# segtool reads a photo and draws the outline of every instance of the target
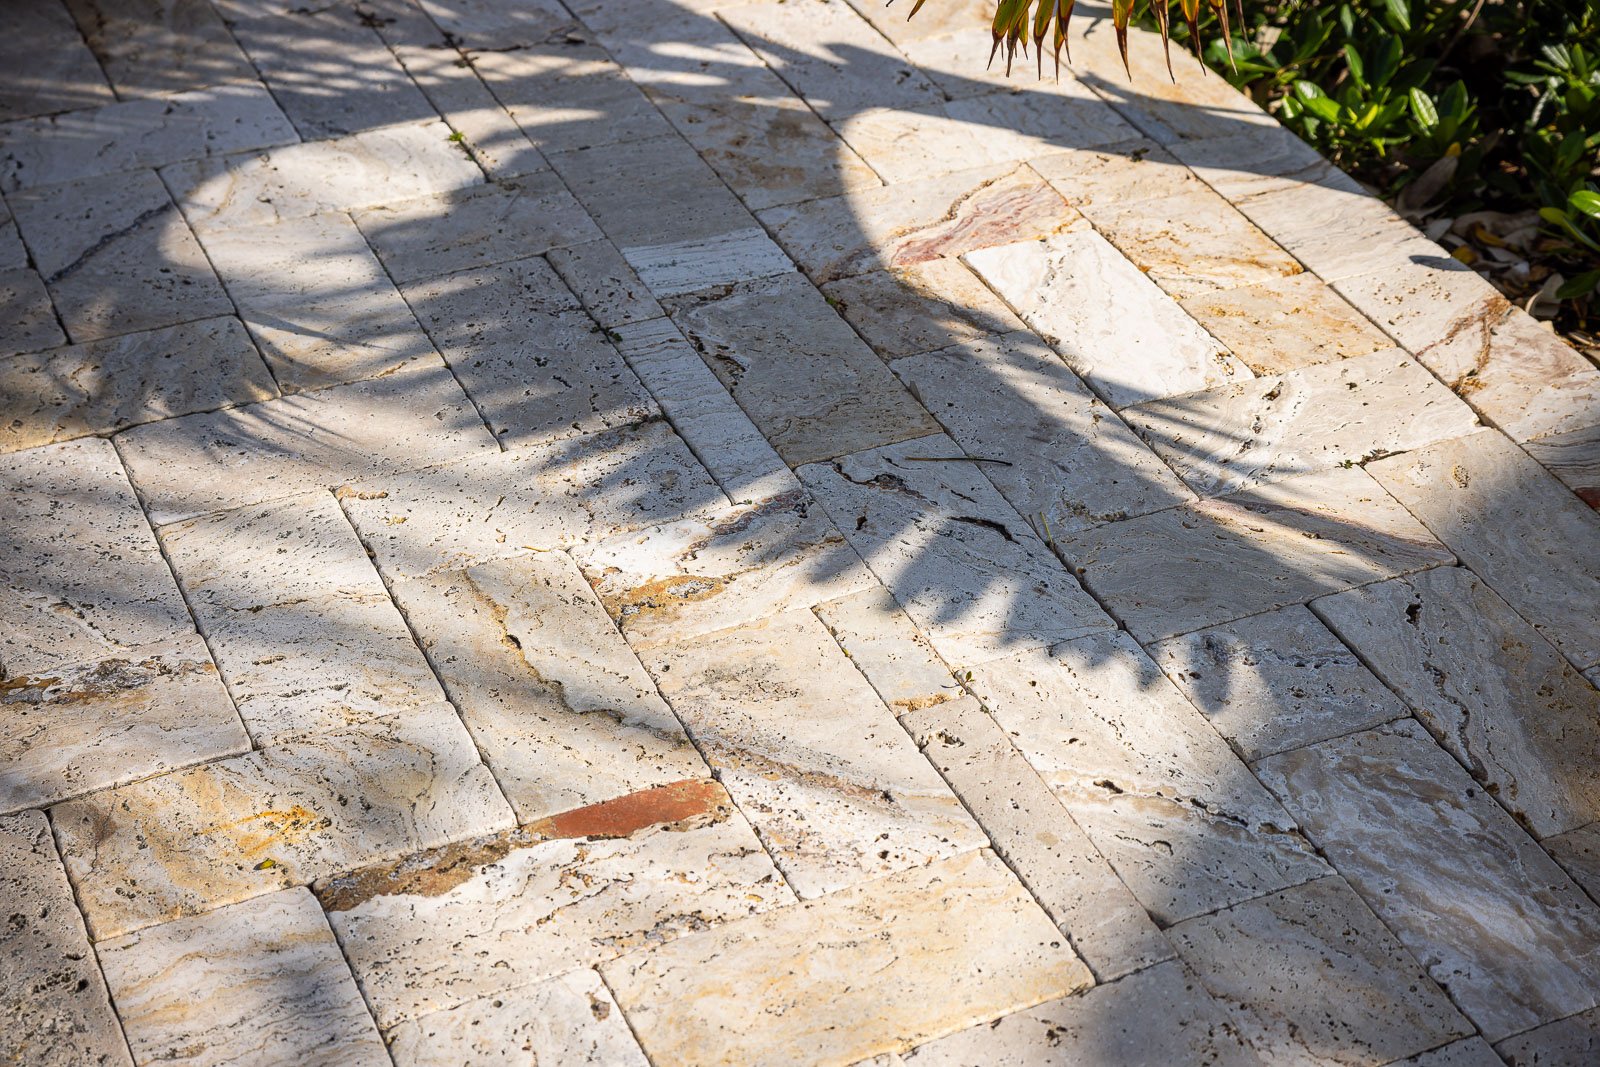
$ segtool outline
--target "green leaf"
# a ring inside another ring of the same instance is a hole
[[[1352,44],[1346,44],[1342,50],[1352,79],[1364,89],[1368,87],[1364,73],[1364,64],[1358,52]]]
[[[1409,31],[1411,27],[1410,5],[1407,0],[1385,0],[1385,7],[1392,25],[1397,29],[1403,32]]]
[[[1590,217],[1600,219],[1600,193],[1590,190],[1579,190],[1571,194],[1568,200],[1568,204],[1572,209]]]
[[[1556,298],[1560,300],[1568,300],[1584,296],[1593,291],[1600,288],[1600,270],[1593,270],[1578,275],[1568,280],[1556,290]]]

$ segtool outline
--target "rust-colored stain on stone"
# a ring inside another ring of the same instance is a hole
[[[602,597],[608,610],[615,618],[624,619],[656,615],[669,615],[683,604],[706,600],[722,592],[727,579],[709,576],[681,575],[651,581],[621,593]]]
[[[699,815],[714,813],[727,802],[726,793],[718,783],[709,779],[691,779],[653,788],[556,815],[531,824],[527,832],[546,838],[601,837],[625,837],[649,826],[681,822]]]
[[[510,831],[417,854],[398,862],[368,867],[332,879],[313,888],[324,908],[331,912],[352,910],[373,897],[389,895],[439,896],[470,880],[479,870],[502,859],[514,851],[556,839],[625,837],[648,827],[681,823],[704,814],[724,817],[732,806],[722,785],[708,779],[694,779],[668,784],[556,815]]]
[[[231,838],[242,853],[247,856],[258,855],[280,844],[304,838],[327,827],[330,820],[298,804],[282,810],[264,810],[231,822],[218,824],[204,831],[205,835],[220,834]]]

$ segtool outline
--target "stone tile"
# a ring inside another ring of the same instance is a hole
[[[1445,543],[1455,554],[1581,670],[1600,663],[1600,607],[1593,594],[1600,577],[1600,518],[1499,433],[1483,432],[1370,465],[1371,474]]]
[[[215,1065],[243,1062],[284,1067],[309,1062],[376,1065],[389,1063],[381,1040],[317,902],[306,889],[290,889],[102,942],[98,950],[137,1064],[144,1065],[181,1057],[184,1063]]]
[[[588,43],[585,35],[558,31],[555,42],[504,50],[503,37],[488,49],[468,53],[469,62],[527,137],[544,155],[610,147],[626,148],[649,138],[672,136],[672,128],[659,111],[605,51]],[[499,4],[501,12],[512,9]]]
[[[1055,354],[1030,333],[1017,332],[990,340],[976,341],[894,363],[894,370],[970,455],[987,459],[979,469],[1043,538],[1074,533],[1105,523],[1191,501],[1195,498],[1107,406],[1092,395]]]
[[[917,751],[872,688],[852,667],[822,623],[803,609],[679,643],[659,645],[641,654],[658,685],[735,801],[744,810],[791,887],[803,899],[812,899],[889,873],[923,865],[984,843],[983,833]]]
[[[506,448],[524,446],[635,423],[659,414],[653,398],[544,260],[535,258],[457,273],[402,287],[406,299],[492,430]]]
[[[1026,166],[1004,164],[796,205],[775,208],[759,213],[763,224],[817,284],[878,269],[903,267],[979,249],[1049,235],[1082,223],[1080,216]]]
[[[579,299],[591,316],[603,328],[614,329],[660,317],[663,313],[648,289],[610,241],[602,240],[551,249],[545,256],[564,283]]]
[[[1471,433],[1479,425],[1473,412],[1403,350],[1389,349],[1377,353],[1236,383],[1181,397],[1154,401],[1123,410],[1129,423],[1191,487],[1205,496],[1220,495],[1310,472],[1354,464]]]
[[[443,30],[469,47],[486,48],[497,46],[526,46],[544,43],[575,25],[571,16],[555,0],[525,0],[512,4],[497,0],[421,0],[420,6]]]
[[[1504,1062],[1482,1038],[1474,1036],[1397,1062],[1393,1067],[1504,1067]]]
[[[172,164],[160,172],[190,222],[201,232],[259,225],[333,211],[358,210],[396,201],[450,192],[483,183],[483,173],[451,139],[451,130],[441,120],[435,118],[365,131],[340,138],[281,147],[262,153],[250,153]]]
[[[1092,1063],[1100,1067],[1147,1067],[1152,1064],[1206,1064],[1212,1067],[1254,1067],[1259,1062],[1247,1049],[1226,1013],[1179,963],[1170,961],[1075,995],[1003,1017],[991,1025],[971,1028],[922,1046],[903,1056],[904,1067],[970,1067],[1000,1061],[1027,1063]]]
[[[993,289],[1114,409],[1148,400],[1192,392],[1251,376],[1247,369],[1098,233],[1087,231],[1062,233],[1043,241],[1029,241],[967,254],[964,261]]]
[[[619,326],[612,338],[618,350],[661,404],[664,413],[701,463],[734,503],[753,503],[797,489],[800,483],[707,365],[670,320],[662,319]]]
[[[795,266],[779,247],[757,225],[709,238],[646,246],[634,246],[623,249],[623,256],[657,298],[664,299],[718,286],[792,273]]]
[[[1115,632],[1019,654],[974,668],[969,686],[1158,923],[1166,925],[1326,874],[1327,869],[1278,803],[1256,781],[1249,770],[1129,637]]]
[[[833,313],[814,286],[798,273],[710,290],[670,302],[669,310],[686,337],[787,463],[797,465],[928,434],[937,425],[843,320]]]
[[[1600,751],[1600,694],[1504,602],[1470,572],[1461,568],[1442,568],[1353,590],[1315,602],[1314,610],[1411,708],[1436,739],[1462,763],[1476,780],[1538,838],[1570,830],[1600,818],[1600,771],[1593,754]]]
[[[0,272],[0,336],[0,350],[7,354],[40,350],[64,344],[67,340],[47,290],[37,271],[27,267]]]
[[[1014,511],[946,436],[938,435],[802,468],[798,473],[854,547],[948,664],[960,668],[1020,649],[1078,637],[1113,625]]]
[[[1488,421],[1519,441],[1589,427],[1600,409],[1600,372],[1556,335],[1510,303],[1479,276],[1435,251],[1432,260],[1393,264],[1381,273],[1350,277],[1335,284],[1342,295],[1384,328]]]
[[[1200,192],[1202,182],[1165,148],[1151,140],[1131,134],[1128,139],[1113,144],[1087,148],[1068,148],[1036,157],[1029,163],[1068,203],[1081,210],[1102,215],[1116,211],[1119,206]]]
[[[753,505],[741,505],[704,519],[687,519],[613,537],[576,548],[573,554],[607,611],[637,650],[718,630],[733,628],[794,608],[806,607],[866,588],[871,580],[859,559],[816,504],[799,490]]]
[[[508,453],[488,452],[462,462],[411,472],[375,472],[339,492],[342,504],[382,572],[391,579],[414,577],[438,570],[454,569],[531,550],[563,548],[695,514],[724,509],[728,502],[667,424],[656,421]]]
[[[377,127],[435,117],[434,110],[375,32],[352,6],[295,7],[268,0],[215,0],[227,25],[304,139],[315,140],[337,137]]]
[[[51,809],[53,823],[68,871],[95,940],[105,939],[378,862],[510,827],[514,818],[451,706],[440,702],[358,730],[328,732],[308,740],[265,749],[66,802]]]
[[[675,134],[551,155],[551,164],[603,231],[626,256],[631,249],[704,241],[753,228],[752,216],[691,147]],[[640,188],[651,188],[652,196],[639,196]],[[673,205],[673,211],[659,210],[663,203]]]
[[[521,823],[706,773],[706,766],[570,558],[558,551],[503,559],[393,584],[393,594]]]
[[[1442,249],[1381,201],[1342,178],[1316,182],[1301,182],[1236,203],[1238,210],[1307,268],[1331,283],[1376,271],[1392,271],[1422,261],[1447,259]],[[1360,301],[1353,300],[1357,307],[1366,310]]]
[[[1600,899],[1600,822],[1562,834],[1546,838],[1542,843],[1544,848],[1591,897]]]
[[[1224,198],[1210,190],[1194,189],[1179,195],[1109,208],[1102,206],[1086,210],[1100,232],[1164,290],[1180,300],[1297,274],[1303,269]]]
[[[649,1067],[614,1000],[593,970],[574,971],[531,986],[488,997],[398,1024],[388,1035],[389,1051],[398,1067],[456,1067],[461,1064],[510,1064],[528,1061],[606,1067]]]
[[[0,1034],[0,1053],[13,1063],[48,1065],[132,1065],[124,1039],[51,837],[50,827],[43,812],[29,812],[0,818],[0,906],[9,918],[0,937],[0,949],[10,961],[4,986],[0,988],[0,1010],[8,1024]]]
[[[1414,720],[1401,722],[1267,758],[1257,765],[1258,774],[1304,823],[1305,831],[1396,936],[1406,945],[1490,1041],[1595,1006],[1597,992],[1591,980],[1600,944],[1600,911]]]
[[[628,796],[537,824],[333,879],[318,893],[367,999],[382,1027],[493,995],[523,989],[560,974],[739,917],[791,903],[794,899],[744,820],[717,784],[699,779]]]
[[[0,126],[0,185],[8,191],[160,166],[184,160],[293,143],[299,138],[263,85],[242,82],[120,102],[102,108],[14,122]]]
[[[27,267],[29,262],[27,252],[23,245],[15,222],[12,218],[9,209],[0,203],[0,270],[7,273]]]
[[[941,259],[890,271],[878,271],[829,283],[821,288],[830,304],[843,315],[880,356],[892,360],[1023,328],[1023,324],[1009,308],[958,261]]]
[[[93,438],[0,456],[0,618],[0,674],[7,678],[51,676],[63,668],[137,655],[144,647],[181,634],[193,634],[193,623],[111,444]]]
[[[1546,437],[1524,443],[1524,450],[1571,489],[1583,502],[1600,511],[1600,424],[1592,427]]]
[[[988,714],[969,696],[956,701],[909,713],[901,720],[925,753],[989,834],[999,855],[1015,871],[1102,983],[1173,957],[1172,947],[1076,823]]]
[[[921,10],[913,19],[908,9],[902,11],[873,0],[852,0],[850,6],[893,44],[902,47],[914,41],[941,38],[955,32],[977,28],[988,30],[993,12],[987,5],[975,0],[963,0]],[[925,65],[919,61],[914,61],[920,66]]]
[[[1304,606],[1293,605],[1220,626],[1200,630],[1153,646],[1149,651],[1170,678],[1246,761],[1382,724],[1407,714],[1407,709],[1335,635]]]
[[[67,0],[67,8],[72,12],[91,50],[123,100],[235,82],[250,82],[258,77],[216,11],[203,0]]]
[[[819,0],[797,0],[791,3],[765,2],[737,5],[720,13],[721,18],[820,115],[829,120],[871,107],[908,107],[940,103],[941,93],[847,5]]]
[[[114,96],[100,68],[65,8],[59,4],[19,4],[9,13],[8,32],[0,49],[0,69],[7,73],[0,77],[0,119],[5,120],[99,106],[113,102]]]
[[[294,496],[376,474],[425,468],[495,449],[495,442],[447,369],[422,367],[363,382],[214,413],[187,416],[129,430],[118,437],[119,448],[155,522],[166,523],[220,510]]]
[[[1509,1067],[1530,1067],[1534,1065],[1589,1062],[1600,1055],[1600,1010],[1592,1010],[1541,1027],[1498,1044],[1496,1048]]]
[[[232,306],[193,236],[153,171],[102,176],[12,193],[7,199],[71,340],[80,342],[233,312]]]
[[[445,695],[331,493],[325,492],[164,526],[161,539],[250,735],[258,746],[284,743],[333,730],[357,730],[385,719],[442,701]]]
[[[1181,302],[1183,309],[1257,374],[1275,374],[1367,354],[1391,347],[1392,341],[1339,297],[1328,285],[1312,274],[1303,273],[1272,281],[1199,295]]]
[[[718,1062],[751,1064],[847,1063],[871,1054],[894,1050],[1089,986],[1091,977],[1049,921],[998,860],[981,850],[689,937],[609,963],[601,970],[653,1062]],[[764,974],[761,983],[728,984],[728,974]]]
[[[537,255],[555,247],[588,242],[600,236],[598,229],[553,173],[545,173],[428,197],[394,202],[357,212],[352,216],[392,278],[402,284],[463,270]]]
[[[1104,526],[1056,542],[1055,546],[1093,593],[1142,641],[1156,640],[1231,621],[1378,580],[1453,562],[1453,555],[1361,470],[1336,468]],[[1237,580],[1242,573],[1253,576],[1249,583]]]
[[[1332,876],[1186,921],[1167,931],[1175,947],[1214,997],[1226,1005],[1245,1039],[1266,1063],[1385,1063],[1474,1032],[1442,991],[1342,879]]]
[[[333,213],[257,226],[203,229],[205,249],[283,390],[295,392],[379,377],[408,366],[439,366],[439,358],[391,280],[347,215]]]
[[[957,698],[961,693],[948,666],[940,660],[930,644],[883,586],[873,586],[839,599],[816,605],[814,610],[847,656],[890,709],[901,716]]]
[[[95,434],[106,434],[135,425],[275,397],[278,389],[239,319],[226,316],[0,360],[0,452],[9,452]]]
[[[1172,142],[1168,150],[1218,193],[1237,204],[1268,193],[1298,190],[1309,183],[1347,194],[1364,195],[1360,186],[1287,128],[1255,126],[1244,132],[1223,137]]]
[[[251,745],[203,642],[193,634],[142,647],[132,655],[57,667],[47,675],[13,674],[0,683],[0,705],[8,724],[7,736],[0,740],[0,812],[43,806],[66,798],[248,750]]]

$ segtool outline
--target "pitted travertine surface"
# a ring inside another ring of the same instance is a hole
[[[867,0],[36,0],[8,5],[0,49],[0,1063],[11,1065],[936,1065],[956,1067],[1591,1067],[1600,1041],[1600,370],[1212,74],[1136,30],[1124,72],[1106,8],[1081,3],[1059,80],[988,70],[990,0],[930,0],[916,18]]]

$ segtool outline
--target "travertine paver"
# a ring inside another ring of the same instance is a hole
[[[456,1067],[464,1063],[512,1065],[529,1061],[604,1067],[647,1067],[648,1063],[610,994],[594,971],[584,968],[537,984],[498,994],[398,1024],[388,1033],[389,1051],[398,1067]]]
[[[1193,501],[1194,496],[1135,434],[1032,334],[1016,331],[991,340],[974,341],[896,362],[893,369],[968,454],[985,460],[980,469],[1041,537],[1070,534],[1101,524]]]
[[[0,742],[0,812],[36,807],[101,788],[247,751],[251,744],[205,646],[197,636],[190,634],[139,648],[136,652],[83,663],[54,665],[46,675],[9,671],[0,690],[0,710],[8,729]]]
[[[1172,681],[1248,761],[1402,718],[1408,710],[1330,630],[1304,606],[1293,605],[1223,625],[1204,629],[1151,646],[1150,651]]]
[[[533,258],[461,272],[401,287],[406,299],[495,435],[508,446],[526,445],[641,421],[657,412],[648,392],[543,259]]]
[[[62,803],[50,810],[67,869],[93,935],[100,940],[345,871],[373,860],[408,854],[511,826],[512,814],[452,708],[442,702],[360,729],[331,732]]]
[[[0,1061],[95,1062],[796,1064],[1326,1064],[1450,1067],[1588,1062],[1600,1013],[1600,787],[1595,787],[1600,370],[1186,53],[1130,26],[1126,71],[1105,9],[1078,10],[1062,76],[1042,53],[990,65],[992,2],[948,0],[919,12],[870,0],[38,0],[11,6],[0,61],[0,709],[0,841],[5,942],[29,961],[0,978]]]
[[[211,227],[201,230],[201,242],[282,390],[293,392],[379,377],[409,366],[439,366],[439,358],[392,281],[348,216],[341,213],[329,213],[257,226]]]
[[[390,578],[414,577],[438,569],[463,566],[533,550],[563,548],[699,513],[727,508],[727,500],[668,425],[655,421],[507,453],[489,451],[466,460],[415,471],[373,473],[340,490],[341,503],[383,573]]]
[[[1488,791],[1537,836],[1545,837],[1600,819],[1600,694],[1496,594],[1465,568],[1438,569],[1357,589],[1313,602],[1313,608],[1413,710],[1418,718]]]
[[[7,1023],[0,1031],[0,1055],[17,1064],[108,1067],[125,1067],[132,1062],[93,952],[60,865],[47,820],[41,811],[0,817],[0,908],[8,918],[0,933],[0,948],[7,961],[5,980],[0,983],[0,1008]]]
[[[0,187],[8,191],[163,165],[207,156],[294,143],[299,138],[263,85],[247,83],[217,86],[111,104],[103,108],[15,122],[0,126]]]
[[[1245,617],[1372,581],[1454,561],[1449,551],[1360,469],[1335,468],[1096,528],[1071,538],[1057,538],[1055,547],[1080,575],[1088,588],[1141,639],[1158,639]]]
[[[1000,164],[880,189],[863,189],[848,195],[762,211],[759,218],[802,269],[818,284],[875,270],[903,267],[1019,240],[1046,236],[1079,223],[1078,216],[1036,174],[1024,166]]]
[[[1167,932],[1180,954],[1215,998],[1227,1005],[1244,1038],[1267,1063],[1320,1062],[1383,1064],[1472,1032],[1472,1026],[1453,1009],[1447,997],[1342,879],[1335,876],[1301,885],[1178,924]]]
[[[659,645],[642,653],[647,667],[732,796],[747,812],[778,866],[800,898],[814,898],[880,875],[929,862],[984,843],[981,833],[860,674],[856,673],[825,627],[807,610],[798,610],[684,643]]]
[[[110,442],[93,438],[0,456],[0,618],[0,667],[7,678],[52,675],[59,668],[136,655],[144,647],[193,630],[193,624]]]
[[[233,309],[198,243],[154,171],[143,170],[125,174],[111,174],[11,193],[7,199],[29,251],[72,341],[80,342],[207,317],[231,313]]]
[[[884,587],[875,585],[840,599],[817,605],[814,610],[846,654],[883,700],[899,716],[953,699],[960,694],[950,669],[935,654],[925,635],[920,632]]]
[[[792,272],[772,278],[716,288],[668,302],[672,317],[734,398],[792,466],[932,433],[936,425],[876,356],[831,309],[807,278]]]
[[[341,485],[373,474],[430,467],[495,449],[496,442],[450,372],[442,366],[406,370],[371,380],[209,414],[193,415],[131,430],[117,437],[119,451],[157,524]]]
[[[921,1046],[901,1057],[906,1067],[971,1067],[994,1062],[1090,1062],[1107,1067],[1143,1067],[1157,1063],[1200,1063],[1222,1067],[1255,1067],[1260,1061],[1249,1052],[1225,1011],[1178,962],[1167,962],[1076,995],[1006,1016],[989,1026],[976,1027]]]
[[[1294,821],[1128,636],[1110,633],[1023,653],[972,669],[971,688],[1153,916],[1168,924],[1328,873],[1294,825]]]
[[[215,9],[201,0],[164,0],[154,10],[146,0],[67,0],[67,7],[72,13],[85,39],[119,96],[124,99],[238,81],[253,80],[256,76]],[[152,10],[159,12],[160,18],[150,18]]]
[[[1000,726],[969,696],[956,701],[907,714],[904,721],[920,747],[991,836],[995,850],[1017,874],[1102,982],[1172,957],[1172,950],[1151,920],[1051,791],[1013,746]]]
[[[658,318],[647,321],[619,325],[609,333],[615,346],[662,407],[663,412],[700,462],[735,503],[751,503],[797,489],[799,484],[779,454],[671,320]]]
[[[553,248],[589,242],[601,236],[597,227],[552,173],[543,173],[423,198],[390,202],[355,213],[353,218],[373,247],[392,279],[402,284],[458,271],[537,255]]]
[[[1018,310],[1022,317],[1109,405],[1118,408],[1156,398],[1192,392],[1239,378],[1248,378],[1251,372],[1099,234],[1091,231],[1074,231],[1039,240],[968,253],[965,259],[984,281]]]
[[[392,584],[394,597],[522,823],[638,790],[706,774],[705,765],[571,559],[559,551],[520,555]]]
[[[1404,351],[1391,350],[1252,380],[1172,399],[1152,401],[1123,411],[1130,424],[1192,488],[1204,495],[1218,495],[1302,473],[1352,464],[1470,433],[1478,426],[1474,414]]]
[[[141,1065],[175,1060],[198,1065],[249,1063],[286,1067],[311,1062],[346,1065],[386,1064],[383,1044],[317,902],[302,888],[276,893],[102,942],[97,948],[136,1062]]]
[[[646,1051],[659,1062],[721,1064],[847,1063],[987,1020],[1091,984],[1090,974],[1004,865],[982,850],[864,884],[817,900],[681,939],[653,951],[626,956],[601,968]],[[726,969],[765,976],[764,981],[728,988]]]
[[[1593,983],[1600,910],[1413,720],[1401,722],[1268,758],[1257,765],[1264,782],[1282,797],[1333,865],[1491,1041],[1593,1007],[1600,996]]]
[[[795,490],[762,502],[721,510],[706,518],[681,521],[614,536],[573,550],[573,555],[613,619],[636,649],[733,627],[788,610],[836,598],[866,587],[871,579],[857,556],[820,508],[803,490]]]
[[[139,424],[271,398],[279,391],[241,322],[234,317],[220,317],[0,359],[0,451],[8,452],[94,434],[105,434]]]
[[[1588,508],[1499,433],[1483,432],[1373,464],[1368,471],[1435,533],[1439,539],[1581,670],[1600,663],[1600,602],[1594,594],[1600,583],[1600,514]]]
[[[276,744],[335,729],[358,729],[444,700],[444,694],[331,493],[323,493],[213,515],[162,527],[161,542],[256,745]],[[282,551],[285,543],[297,546],[294,555]]]
[[[718,785],[703,779],[624,797],[527,828],[471,841],[391,865],[360,870],[322,886],[320,899],[381,1026],[519,988],[714,924],[793,903],[794,898],[744,820]]]
[[[948,438],[938,435],[802,468],[799,474],[870,568],[923,630],[941,656],[957,669],[1024,647],[1047,644],[1114,627],[1112,623],[1050,554],[1048,549]]]

